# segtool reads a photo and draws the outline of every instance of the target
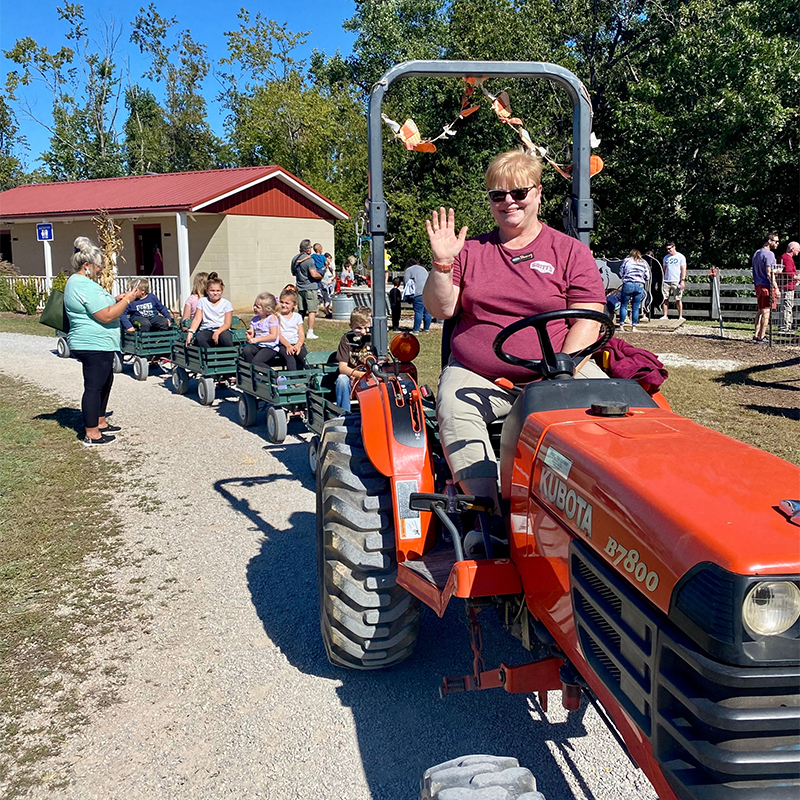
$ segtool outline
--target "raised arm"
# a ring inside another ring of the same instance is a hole
[[[462,227],[458,234],[455,233],[454,208],[447,211],[441,206],[439,212],[433,211],[430,220],[426,219],[426,226],[432,250],[432,271],[426,280],[423,292],[423,302],[428,311],[435,317],[447,319],[453,316],[458,305],[459,289],[453,284],[452,272],[455,259],[463,248],[467,233],[467,226]]]

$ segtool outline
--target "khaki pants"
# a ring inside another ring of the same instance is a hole
[[[783,289],[781,293],[781,313],[780,330],[785,331],[791,331],[793,322],[793,310],[795,290],[787,290]]]
[[[497,478],[497,465],[488,432],[488,424],[506,416],[510,411],[516,397],[492,382],[471,371],[452,359],[440,376],[437,399],[437,416],[442,444],[446,459],[456,481],[472,478]],[[590,358],[575,378],[608,378],[606,374]]]

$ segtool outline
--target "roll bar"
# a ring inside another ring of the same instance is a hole
[[[402,78],[441,76],[486,78],[493,77],[540,77],[566,89],[573,108],[572,210],[579,239],[588,245],[594,217],[593,205],[590,195],[590,154],[591,108],[586,88],[571,71],[557,65],[541,62],[471,61],[439,60],[416,60],[402,63],[389,69],[373,87],[370,95],[368,114],[368,146],[369,198],[367,204],[371,239],[373,316],[372,340],[377,355],[384,358],[388,353],[388,329],[385,298],[385,239],[387,231],[387,208],[384,196],[383,173],[383,146],[381,113],[383,98],[392,83]]]

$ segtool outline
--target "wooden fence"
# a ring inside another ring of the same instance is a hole
[[[181,312],[178,276],[148,276],[151,291],[172,311]],[[18,276],[2,275],[0,279],[5,280],[14,287],[19,283],[25,283],[34,282],[39,296],[39,310],[43,309],[50,291],[50,281],[44,276]],[[112,293],[116,295],[126,291],[128,281],[135,276],[118,276],[115,280]]]

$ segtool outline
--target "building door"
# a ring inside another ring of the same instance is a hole
[[[11,243],[12,239],[12,234],[10,230],[0,230],[0,261],[5,261],[13,264]]]
[[[136,263],[136,274],[147,276],[164,274],[164,268],[161,247],[161,224],[144,224],[142,225],[134,225],[135,253]]]

